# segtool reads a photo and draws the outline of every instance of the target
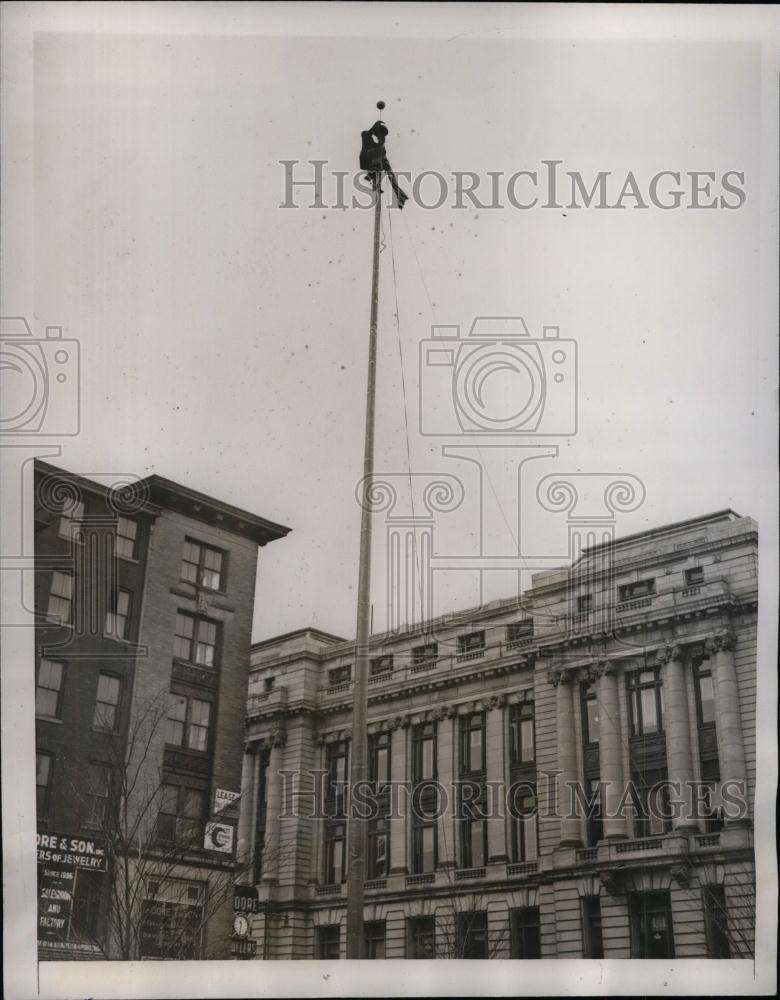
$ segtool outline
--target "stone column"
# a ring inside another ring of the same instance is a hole
[[[670,645],[658,652],[657,657],[663,665],[664,725],[666,737],[667,768],[669,781],[680,785],[680,792],[670,791],[670,800],[674,814],[672,820],[673,829],[699,829],[692,804],[694,775],[690,723],[682,648],[676,645]]]
[[[406,875],[409,870],[407,846],[411,821],[411,797],[402,786],[409,782],[408,755],[407,751],[408,731],[406,720],[399,717],[393,721],[391,740],[391,752],[390,775],[392,784],[391,801],[391,813],[389,823],[389,862],[388,871],[390,875]]]
[[[246,870],[246,881],[249,881],[247,869],[251,866],[253,825],[256,821],[256,813],[253,817],[253,786],[255,759],[254,745],[250,744],[246,746],[242,761],[241,792],[239,804],[239,814],[237,840],[237,861],[239,865],[240,878],[243,882],[242,869]]]
[[[745,816],[726,818],[727,825],[742,825],[747,819],[747,777],[734,650],[736,639],[735,633],[729,629],[721,632],[708,642],[708,650],[714,661],[713,673],[715,677],[716,711],[716,728],[721,780],[721,784],[728,782],[735,783],[740,787],[733,790],[744,796],[745,804]]]
[[[486,778],[489,785],[487,803],[489,811],[487,825],[487,847],[486,854],[488,863],[504,863],[508,861],[505,815],[506,782],[505,765],[506,732],[504,718],[504,697],[495,695],[483,701],[486,711]]]
[[[454,786],[456,774],[457,734],[458,716],[452,709],[446,709],[441,712],[437,721],[437,779],[443,790],[441,803],[443,810],[438,827],[438,868],[455,868],[457,855],[456,828],[457,794]]]
[[[622,839],[627,837],[627,819],[624,810],[618,815],[619,805],[625,791],[625,782],[622,757],[623,739],[620,717],[617,674],[617,666],[604,660],[597,668],[598,677],[597,692],[599,707],[599,748],[600,778],[604,795],[602,803],[603,829],[605,839]]]
[[[271,738],[271,746],[267,776],[266,821],[265,840],[261,882],[274,885],[278,882],[279,858],[281,846],[280,831],[280,822],[282,787],[281,773],[284,739],[283,734],[275,733]]]
[[[556,688],[556,703],[559,776],[556,807],[560,816],[560,832],[559,847],[582,847],[580,819],[574,815],[572,788],[579,779],[577,762],[574,709],[574,692],[576,678],[562,670],[553,671],[551,679]]]

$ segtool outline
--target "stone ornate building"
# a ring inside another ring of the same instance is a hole
[[[526,594],[398,633],[373,636],[369,699],[370,778],[374,783],[369,827],[365,916],[367,955],[379,958],[471,957],[570,958],[748,957],[752,954],[755,898],[751,825],[755,780],[757,528],[753,520],[725,511],[587,548],[571,568],[538,573]],[[252,648],[238,852],[252,860],[259,901],[249,926],[260,959],[336,958],[345,956],[345,868],[348,857],[345,790],[350,748],[352,643],[311,628],[257,643]]]

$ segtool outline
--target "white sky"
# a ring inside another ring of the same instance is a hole
[[[158,473],[288,525],[294,533],[261,552],[255,639],[309,624],[353,635],[359,516],[353,490],[361,471],[372,213],[363,210],[281,210],[284,159],[326,158],[337,170],[355,170],[361,130],[375,120],[375,99],[386,99],[390,159],[399,170],[539,170],[541,159],[559,159],[591,181],[598,171],[634,172],[643,186],[659,170],[745,171],[746,204],[739,211],[422,210],[411,203],[393,221],[401,338],[404,355],[413,471],[462,475],[469,502],[441,525],[439,554],[474,554],[478,517],[470,468],[440,455],[439,441],[416,434],[417,354],[433,320],[468,326],[475,315],[523,315],[534,337],[551,323],[580,345],[580,433],[560,442],[560,458],[532,463],[531,476],[570,471],[634,473],[646,484],[646,504],[617,523],[621,534],[726,507],[754,515],[763,475],[758,425],[773,418],[758,403],[762,379],[774,377],[759,361],[759,49],[755,44],[537,41],[472,37],[371,39],[38,34],[35,47],[35,312],[39,324],[56,323],[82,344],[83,433],[63,446],[62,465],[80,472]],[[404,413],[389,250],[383,253],[377,471],[406,472]],[[565,558],[566,528],[560,514],[533,521],[533,551]],[[442,578],[437,600],[440,612],[479,601],[472,574]],[[384,525],[377,518],[374,568],[377,628],[383,626]],[[512,581],[494,581],[484,598],[510,593]]]

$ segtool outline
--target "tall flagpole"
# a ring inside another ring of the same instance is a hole
[[[368,500],[373,478],[378,310],[381,206],[381,172],[377,173],[375,185],[372,282],[369,339],[362,501],[358,591],[350,779],[348,802],[348,825],[349,859],[347,878],[347,959],[359,959],[365,957],[363,925],[364,889],[367,846],[367,832],[366,819],[356,814],[353,797],[354,790],[368,780],[367,709],[367,684],[369,663],[370,613],[370,585],[372,517]],[[385,105],[380,101],[376,106],[381,110]]]

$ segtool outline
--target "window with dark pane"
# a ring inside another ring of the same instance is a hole
[[[65,668],[63,663],[42,658],[39,663],[36,690],[36,715],[51,718],[60,718],[61,714],[64,683]]]

